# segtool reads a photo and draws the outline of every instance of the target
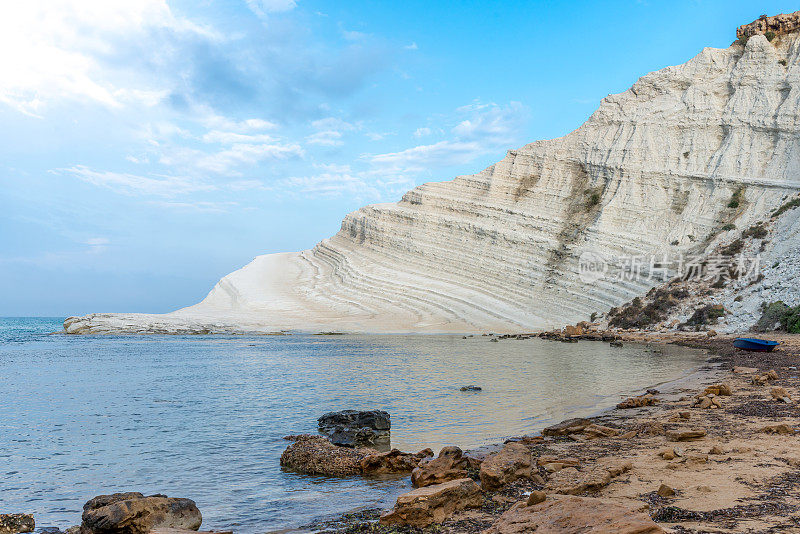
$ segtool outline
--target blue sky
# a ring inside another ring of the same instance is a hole
[[[414,185],[478,171],[503,157],[506,150],[539,139],[561,136],[578,127],[607,94],[622,91],[647,72],[688,60],[706,46],[727,47],[735,37],[735,28],[760,16],[796,10],[792,2],[700,1],[519,2],[240,0],[217,1],[111,0],[33,0],[0,6],[0,315],[69,315],[100,311],[164,312],[200,301],[219,278],[264,253],[301,250],[336,232],[344,215],[367,203],[394,201]]]

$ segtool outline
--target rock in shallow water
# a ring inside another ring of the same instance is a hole
[[[330,412],[323,415],[318,419],[319,432],[328,437],[330,441],[336,445],[348,447],[370,447],[388,450],[391,424],[389,412],[379,410],[361,411],[351,410],[344,410],[336,412]]]
[[[0,514],[0,534],[14,534],[32,532],[35,527],[35,523],[33,515],[29,514]]]
[[[280,466],[308,474],[318,474],[332,476],[352,476],[361,474],[361,460],[367,456],[367,452],[363,449],[336,446],[323,436],[308,435],[289,436],[285,438],[293,441],[283,452],[280,459]]]
[[[183,498],[171,498],[164,495],[155,495],[146,497],[136,492],[97,496],[86,503],[82,517],[81,534],[146,534],[157,528],[170,528],[190,530],[198,530],[202,522],[202,516],[194,501]]]
[[[282,467],[303,473],[342,477],[347,476],[391,474],[405,473],[411,471],[419,465],[420,461],[433,455],[432,449],[425,449],[417,453],[407,453],[394,449],[381,453],[369,448],[356,448],[337,446],[322,436],[310,435],[296,435],[285,438],[294,441],[282,453],[280,463]]]

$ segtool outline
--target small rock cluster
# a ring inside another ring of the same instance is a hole
[[[13,534],[33,532],[35,525],[34,517],[30,514],[0,514],[0,534]]]

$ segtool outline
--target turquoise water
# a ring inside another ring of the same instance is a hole
[[[316,418],[327,410],[381,408],[392,413],[392,446],[413,451],[453,444],[468,448],[531,432],[569,416],[586,415],[615,404],[621,395],[683,376],[702,365],[703,355],[677,348],[661,353],[630,345],[618,350],[601,343],[566,344],[537,340],[489,342],[487,337],[435,336],[68,336],[58,334],[62,319],[1,318],[0,331],[0,512],[34,512],[38,526],[67,527],[79,523],[82,504],[95,495],[124,490],[193,498],[204,515],[204,528],[230,529],[247,534],[296,527],[359,507],[388,505],[398,493],[408,488],[408,480],[329,479],[282,472],[278,462],[287,434],[315,431]],[[482,385],[480,393],[459,392],[460,385]]]

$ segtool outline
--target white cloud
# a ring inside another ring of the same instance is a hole
[[[416,42],[412,42],[411,44],[405,46],[404,49],[409,50],[417,50],[418,48],[418,46]]]
[[[68,174],[93,185],[110,189],[121,194],[132,195],[143,194],[161,196],[169,196],[198,191],[207,191],[215,189],[213,185],[204,184],[184,177],[159,175],[151,176],[143,176],[125,173],[119,173],[107,171],[97,171],[82,165],[77,165],[73,167],[52,171],[59,174]]]
[[[317,130],[326,130],[349,131],[356,129],[356,126],[339,118],[332,117],[312,121],[311,126]]]
[[[101,247],[110,244],[110,239],[103,237],[93,237],[95,238],[90,238],[85,241],[85,245],[86,244],[93,247]]]
[[[296,0],[246,0],[248,7],[258,16],[263,17],[270,13],[276,13],[290,11],[296,7]]]
[[[402,170],[418,172],[427,168],[464,164],[472,161],[485,150],[481,144],[474,141],[465,142],[445,140],[429,145],[421,145],[398,152],[375,155],[371,157],[371,163],[382,166]]]
[[[173,14],[165,0],[139,0],[132,2],[125,0],[27,0],[23,2],[5,2],[0,9],[0,59],[0,102],[27,114],[38,116],[53,102],[75,100],[96,102],[108,107],[117,108],[132,100],[146,106],[154,106],[166,96],[168,88],[159,85],[157,80],[135,80],[139,85],[131,86],[130,78],[103,64],[98,58],[111,58],[122,49],[152,39],[154,34],[175,36],[188,35],[205,39],[218,39],[214,32]],[[161,47],[150,60],[157,63],[167,47]]]
[[[207,143],[227,144],[240,143],[268,143],[276,141],[276,138],[267,134],[244,134],[232,132],[216,130],[212,130],[204,134],[201,139]]]
[[[453,137],[433,144],[421,145],[397,152],[374,155],[367,157],[372,164],[387,171],[392,170],[397,172],[416,173],[429,168],[468,164],[481,155],[506,149],[516,141],[527,111],[520,103],[512,102],[506,106],[499,106],[493,103],[485,104],[476,102],[471,104],[457,108],[452,119],[457,123],[449,130]],[[415,131],[414,136],[418,138],[432,134],[432,129],[422,126]]]
[[[231,208],[239,204],[235,202],[222,202],[200,201],[193,202],[177,201],[150,201],[148,204],[161,208],[181,211],[198,212],[218,212],[216,213],[227,212]]]
[[[261,118],[252,118],[239,121],[220,115],[215,111],[206,105],[197,105],[194,113],[201,116],[201,122],[206,128],[211,129],[229,131],[239,133],[248,133],[259,132],[267,130],[274,130],[279,126],[275,123]]]
[[[341,141],[342,133],[334,130],[327,130],[314,133],[306,138],[308,144],[324,146],[339,146],[343,145],[343,141]]]
[[[357,126],[336,117],[327,117],[327,118],[316,120],[311,123],[311,127],[319,131],[306,137],[306,142],[313,145],[326,146],[340,146],[344,144],[341,139],[344,132],[356,130]]]
[[[241,176],[241,167],[251,167],[263,161],[272,159],[281,160],[303,156],[304,152],[299,144],[275,142],[275,143],[254,144],[250,143],[236,143],[216,152],[207,152],[185,147],[179,147],[169,150],[165,150],[160,159],[160,163],[184,169],[193,169],[204,172],[232,176]]]
[[[432,132],[430,128],[426,127],[422,127],[417,129],[414,133],[414,137],[420,138],[421,137],[430,135]]]

